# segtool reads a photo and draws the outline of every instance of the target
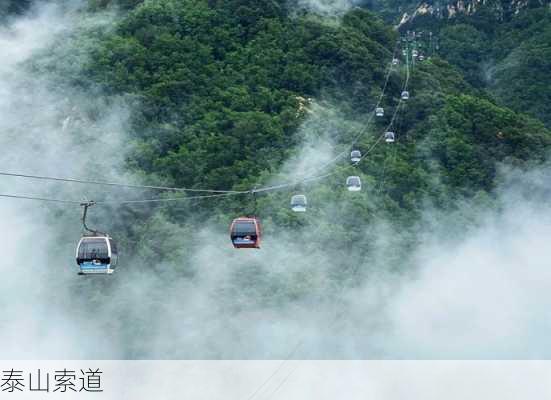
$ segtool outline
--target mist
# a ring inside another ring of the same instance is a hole
[[[297,4],[298,8],[306,10],[320,15],[332,17],[342,15],[351,9],[359,5],[364,2],[361,0],[297,0]]]
[[[343,189],[341,204],[320,204],[311,196],[314,223],[307,230],[267,231],[261,251],[237,251],[232,248],[225,227],[211,221],[199,230],[177,224],[158,211],[149,219],[132,221],[136,231],[144,232],[135,254],[122,252],[121,264],[113,277],[78,277],[73,251],[81,233],[80,207],[0,199],[1,240],[6,253],[0,262],[1,292],[0,339],[4,345],[0,354],[3,359],[178,359],[385,358],[548,358],[551,349],[545,335],[551,321],[549,314],[551,274],[546,266],[551,248],[544,243],[551,233],[551,211],[545,200],[549,192],[548,169],[521,171],[502,168],[502,183],[497,193],[501,207],[493,210],[473,201],[457,204],[457,212],[444,216],[428,206],[417,229],[419,246],[403,260],[398,232],[383,220],[365,226],[341,260],[342,251],[315,245],[326,219],[346,205],[349,194]],[[0,29],[0,116],[1,170],[137,183],[141,180],[125,171],[125,157],[131,149],[129,121],[133,105],[124,98],[104,99],[92,90],[58,84],[58,78],[39,66],[26,68],[36,54],[55,50],[60,40],[86,25],[108,28],[117,15],[97,15],[85,20],[76,1],[69,9],[52,5],[39,7]],[[298,171],[318,168],[338,153],[334,146],[342,117],[332,107],[313,102],[301,131],[302,149],[281,168],[282,175],[293,178]],[[0,193],[42,196],[72,200],[144,197],[138,191],[111,192],[99,187],[49,183],[1,177]],[[115,227],[129,223],[127,210],[99,207],[93,210],[90,223]],[[154,248],[159,243],[172,250],[170,256],[159,261]],[[363,192],[354,200],[363,204],[373,201]],[[338,266],[345,264],[350,278],[344,279]],[[473,228],[462,228],[466,219],[477,221]],[[405,263],[408,272],[398,272]]]
[[[48,73],[31,73],[25,65],[31,61],[33,56],[42,51],[55,53],[60,43],[56,41],[71,34],[76,28],[88,23],[104,23],[109,20],[85,21],[79,12],[80,2],[63,2],[63,4],[43,4],[0,30],[0,53],[3,59],[0,69],[0,141],[3,151],[0,161],[3,171],[19,173],[111,178],[118,176],[125,152],[123,131],[128,115],[123,105],[102,103],[75,88],[59,87]],[[103,341],[97,327],[87,321],[88,316],[77,312],[81,299],[75,298],[78,288],[74,285],[72,265],[75,242],[80,234],[79,207],[9,200],[5,199],[0,210],[0,217],[3,221],[2,242],[11,254],[4,256],[0,266],[3,277],[1,302],[5,311],[0,319],[1,336],[15,345],[2,351],[2,357],[79,357],[87,354],[79,349],[82,343],[79,334],[83,329],[98,333],[98,338]],[[9,194],[39,196],[79,201],[96,197],[95,189],[64,185],[51,185],[15,178],[5,178],[0,184],[0,192]],[[100,118],[91,118],[92,112],[99,111]]]

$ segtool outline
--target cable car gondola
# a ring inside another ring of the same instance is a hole
[[[378,117],[383,117],[384,115],[384,108],[382,107],[377,107],[375,111],[375,115]]]
[[[387,131],[384,136],[386,144],[387,143],[394,143],[395,139],[395,133],[390,131]]]
[[[393,58],[392,62],[392,66],[393,65],[395,66],[399,64],[399,60],[397,58]]]
[[[346,184],[348,191],[360,191],[361,189],[361,180],[359,176],[349,176],[348,178],[347,176]]]
[[[234,248],[260,248],[261,234],[261,230],[260,221],[255,217],[240,217],[233,220],[230,229],[230,237]]]
[[[297,212],[304,212],[306,211],[307,203],[307,197],[304,195],[293,195],[291,199],[291,207],[292,211]]]
[[[401,99],[404,100],[408,100],[410,98],[409,91],[403,91],[401,94]]]
[[[96,204],[93,200],[80,204],[84,209],[82,219],[83,228],[87,233],[82,236],[77,246],[76,253],[76,261],[80,269],[79,275],[94,274],[112,274],[117,266],[118,258],[118,251],[115,241],[109,235],[89,228],[86,223],[88,208]]]
[[[92,235],[84,235],[79,241],[76,252],[76,261],[79,266],[81,275],[88,274],[112,274],[116,267],[118,259],[118,253],[115,241],[107,235]]]
[[[361,153],[362,152],[358,150],[354,150],[350,153],[351,161],[351,162],[355,164],[356,163],[360,162],[362,157]]]

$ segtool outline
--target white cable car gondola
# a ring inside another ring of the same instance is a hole
[[[116,267],[118,259],[118,253],[116,245],[113,239],[106,235],[91,235],[89,236],[83,236],[78,243],[76,254],[76,261],[80,268],[79,274],[109,274],[113,273]]]
[[[403,91],[401,94],[401,99],[404,100],[408,100],[410,97],[409,91]]]
[[[348,191],[360,191],[361,189],[361,180],[359,176],[348,176],[346,180],[346,184]]]
[[[118,251],[115,241],[108,235],[89,228],[86,224],[86,220],[88,209],[96,203],[91,201],[80,204],[84,207],[82,219],[84,230],[88,232],[80,240],[77,246],[76,253],[76,261],[80,269],[79,275],[94,274],[112,274],[117,266],[118,258]]]
[[[384,108],[380,107],[377,107],[375,111],[375,115],[378,117],[383,117],[384,115]]]
[[[392,66],[393,65],[395,66],[399,64],[399,60],[397,58],[393,58],[392,62]]]
[[[395,139],[395,133],[390,131],[389,131],[385,133],[384,138],[386,143],[394,143]]]
[[[304,195],[293,195],[291,199],[291,207],[292,211],[297,212],[304,212],[306,211],[307,203],[307,197]]]
[[[422,55],[419,55],[418,60],[420,61],[424,61],[425,59],[424,55],[420,54]]]
[[[357,163],[362,160],[360,159],[362,158],[361,151],[357,150],[353,150],[350,154],[351,162],[355,164],[356,163]]]
[[[418,51],[414,49],[413,51],[412,49],[412,57],[414,57],[414,58],[418,56]]]

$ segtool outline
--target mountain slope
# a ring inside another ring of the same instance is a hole
[[[59,56],[34,67],[63,71],[60,82],[88,87],[108,97],[124,95],[132,105],[132,151],[128,158],[128,168],[153,182],[196,188],[245,189],[272,181],[286,181],[331,158],[364,129],[384,83],[384,76],[397,38],[392,29],[366,10],[356,9],[345,14],[339,22],[309,13],[298,16],[282,2],[267,5],[246,1],[211,3],[199,0],[159,0],[147,2],[126,13],[110,32],[84,31],[70,42],[61,66]],[[537,120],[498,105],[482,88],[467,82],[451,64],[436,57],[413,67],[410,83],[412,99],[403,106],[394,125],[398,138],[395,148],[379,145],[357,169],[338,162],[335,175],[324,181],[303,187],[318,207],[302,219],[287,210],[289,192],[268,193],[255,201],[250,196],[200,203],[195,208],[165,207],[160,212],[188,228],[213,215],[223,227],[236,215],[257,212],[267,220],[267,233],[282,227],[317,231],[317,240],[304,246],[335,248],[346,261],[347,243],[362,235],[363,228],[383,218],[402,230],[405,242],[415,243],[415,228],[428,201],[443,209],[454,208],[456,200],[492,193],[499,178],[499,164],[529,165],[543,161],[550,144],[551,133]],[[390,115],[397,105],[406,70],[403,59],[400,67],[391,73],[383,103]],[[353,199],[343,198],[343,192],[330,189],[342,186],[347,175],[359,173],[366,184],[366,192]],[[387,117],[370,125],[357,146],[364,152],[372,146],[391,118]],[[79,53],[82,48],[90,54],[82,69],[73,70],[66,68]],[[368,255],[371,245],[367,234],[365,248]],[[126,233],[132,236],[146,234],[136,231]],[[323,142],[331,146],[321,152]],[[342,240],[334,242],[335,231]],[[334,210],[334,204],[347,205]],[[157,249],[156,254],[171,253]],[[139,218],[149,218],[148,211]]]
[[[488,1],[484,2],[463,3],[450,3],[456,12],[451,15],[440,15],[434,4],[422,13],[413,13],[400,29],[432,31],[440,45],[439,55],[462,70],[467,80],[478,88],[483,88],[493,95],[499,103],[521,112],[528,113],[542,120],[549,127],[551,123],[551,88],[550,68],[551,10],[547,2]],[[413,3],[403,2],[411,7]]]

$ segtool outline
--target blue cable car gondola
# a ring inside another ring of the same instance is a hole
[[[76,253],[76,261],[80,269],[79,275],[94,274],[112,274],[117,266],[118,260],[118,251],[115,241],[109,235],[91,229],[86,225],[87,209],[96,203],[92,201],[80,204],[84,207],[82,221],[84,229],[87,233],[80,240],[77,246]]]
[[[79,274],[109,274],[113,273],[116,267],[118,259],[118,253],[116,245],[112,238],[108,236],[97,236],[92,235],[88,236],[83,236],[78,244],[76,254],[76,260],[80,270]]]

